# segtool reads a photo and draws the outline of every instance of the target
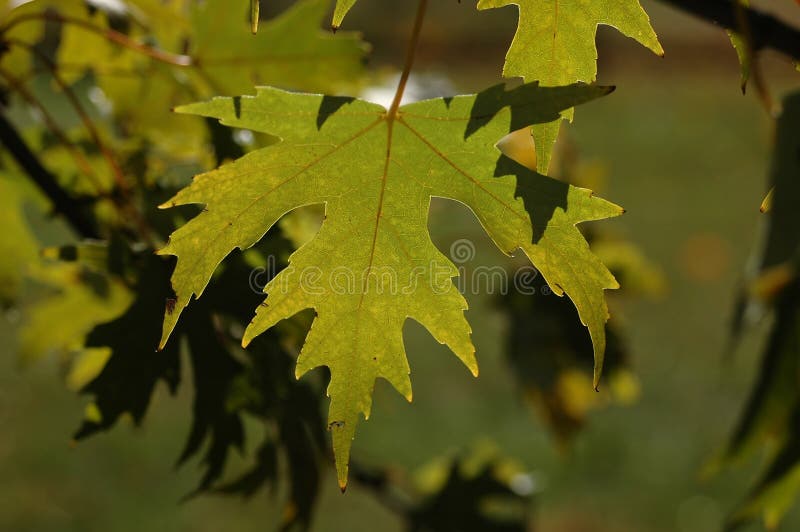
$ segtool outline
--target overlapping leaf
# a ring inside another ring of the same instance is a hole
[[[557,118],[560,111],[608,93],[610,89],[579,85],[546,89],[530,83],[509,91],[500,85],[476,95],[437,99],[404,106],[392,118],[383,107],[359,100],[292,93],[262,87],[254,97],[220,98],[178,109],[183,112],[219,118],[224,124],[272,134],[283,140],[199,177],[164,206],[205,204],[204,212],[174,233],[161,253],[179,256],[172,282],[177,295],[174,311],[165,317],[162,347],[194,294],[200,296],[218,264],[234,249],[251,247],[286,213],[303,205],[325,204],[326,219],[316,237],[292,255],[290,265],[265,287],[268,297],[245,332],[243,344],[275,324],[309,307],[318,313],[297,363],[297,376],[321,365],[331,370],[329,419],[341,486],[346,484],[350,446],[360,414],[370,415],[372,387],[380,376],[411,400],[409,369],[403,348],[402,327],[408,317],[420,322],[477,374],[469,326],[464,317],[466,303],[450,279],[457,274],[454,265],[433,246],[427,231],[428,206],[432,196],[451,198],[470,207],[501,250],[509,254],[521,248],[542,273],[556,294],[570,294],[594,340],[596,363],[595,382],[599,378],[605,344],[604,326],[608,313],[602,291],[618,287],[612,275],[591,252],[575,224],[619,215],[623,210],[580,189],[543,177],[501,155],[494,144],[508,132]]]
[[[597,76],[595,34],[599,24],[610,25],[658,54],[663,55],[663,51],[647,15],[642,8],[638,0],[586,0],[563,2],[559,0],[479,0],[478,9],[482,10],[517,5],[519,9],[519,21],[517,30],[507,54],[502,74],[507,77],[521,77],[529,82],[538,81],[545,86],[558,86],[578,82],[594,82]],[[560,120],[533,127],[532,133],[535,139],[538,158],[538,172],[547,173],[551,154],[560,126]],[[566,113],[564,117],[571,118],[571,113]]]

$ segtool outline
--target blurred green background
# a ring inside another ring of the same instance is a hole
[[[490,439],[504,453],[519,459],[536,481],[536,526],[543,531],[654,531],[705,532],[714,530],[757,477],[758,459],[704,481],[701,470],[730,434],[754,377],[764,326],[755,330],[733,356],[726,355],[727,329],[738,281],[761,232],[759,205],[764,194],[771,140],[771,121],[754,96],[740,94],[737,61],[724,33],[651,3],[646,5],[668,56],[661,60],[608,28],[599,30],[600,82],[618,85],[614,95],[581,108],[567,132],[584,160],[605,165],[609,178],[603,196],[627,208],[626,216],[603,225],[636,243],[665,273],[670,289],[658,300],[615,303],[615,316],[623,320],[642,392],[636,404],[597,410],[570,450],[561,451],[543,426],[522,403],[502,352],[505,323],[489,296],[471,296],[469,315],[482,374],[474,380],[457,360],[416,325],[406,325],[406,341],[414,378],[414,403],[409,405],[385,383],[378,383],[372,419],[361,425],[353,453],[364,462],[419,468],[436,456]],[[174,399],[160,387],[143,427],[136,429],[125,423],[107,434],[71,447],[69,437],[81,418],[85,400],[64,389],[55,361],[20,370],[15,359],[15,333],[20,317],[9,311],[0,324],[0,530],[77,531],[270,530],[280,508],[266,492],[248,501],[211,497],[178,503],[198,479],[191,465],[174,470],[189,424],[190,397],[186,388]],[[514,9],[477,13],[472,2],[436,1],[425,28],[415,84],[423,92],[450,85],[460,92],[479,90],[498,79],[503,51],[514,32]],[[389,71],[399,64],[413,2],[362,0],[346,23],[346,29],[362,29],[374,46],[373,67]],[[316,518],[315,531],[390,531],[402,529],[395,517],[355,484],[342,496],[330,474]],[[510,263],[492,245],[473,216],[463,206],[441,200],[434,205],[430,225],[435,242],[444,250],[458,238],[470,238],[479,248],[473,265]],[[797,79],[788,63],[767,56],[764,71],[776,98]],[[800,512],[792,512],[781,529],[800,530]],[[264,9],[268,14],[281,8],[279,2]]]

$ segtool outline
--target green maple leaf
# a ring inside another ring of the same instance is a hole
[[[517,5],[519,9],[519,24],[505,60],[503,71],[504,77],[521,77],[527,81],[537,81],[546,86],[560,86],[580,81],[593,82],[597,77],[595,36],[598,24],[610,25],[660,55],[664,53],[647,15],[637,0],[585,0],[565,2],[558,0],[479,0],[477,8],[481,10]],[[546,174],[550,163],[551,153],[559,131],[561,119],[534,127],[532,133],[536,144],[538,160],[537,170]],[[566,112],[563,118],[572,119],[572,112]]]
[[[454,199],[470,207],[499,248],[509,254],[521,248],[559,296],[566,292],[574,301],[595,342],[596,380],[600,374],[605,343],[604,325],[608,315],[603,289],[618,287],[612,275],[592,253],[575,224],[620,215],[622,209],[579,188],[544,177],[503,156],[494,144],[508,132],[557,118],[560,111],[609,93],[611,89],[581,85],[545,89],[529,83],[508,92],[502,84],[476,95],[434,99],[401,107],[395,115],[378,105],[354,99],[291,93],[272,88],[259,88],[256,96],[220,98],[179,108],[179,112],[215,117],[226,125],[268,133],[283,140],[197,178],[165,205],[205,204],[205,211],[175,232],[161,253],[179,257],[172,281],[176,296],[174,310],[165,316],[162,347],[193,294],[200,296],[218,265],[233,249],[253,246],[284,214],[304,205],[325,204],[326,219],[315,238],[292,254],[289,266],[264,288],[268,296],[245,331],[243,345],[273,325],[311,307],[317,314],[297,362],[297,377],[323,364],[331,370],[329,419],[341,487],[346,483],[349,453],[359,414],[370,415],[372,389],[378,376],[385,379],[410,401],[412,388],[401,334],[408,317],[424,325],[439,342],[447,345],[476,376],[478,369],[464,311],[468,305],[451,280],[458,270],[432,243],[426,226],[431,196]]]
[[[503,75],[510,77],[519,76],[528,81],[540,81],[542,85],[551,86],[564,85],[578,81],[591,82],[595,80],[597,71],[596,64],[597,54],[595,36],[598,25],[602,24],[614,27],[627,36],[632,38],[659,55],[664,53],[647,15],[637,0],[583,0],[566,2],[558,0],[479,0],[478,9],[482,10],[507,6],[513,4],[519,6],[519,25],[507,55]]]

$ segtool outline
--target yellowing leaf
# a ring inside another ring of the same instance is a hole
[[[657,54],[663,55],[663,51],[647,15],[637,0],[498,0],[478,0],[478,10],[502,7],[514,4],[519,7],[519,22],[518,29],[507,55],[504,70],[504,76],[521,76],[527,81],[540,81],[543,85],[552,86],[564,85],[578,81],[591,82],[595,80],[597,52],[595,44],[596,27],[601,24],[614,27],[627,36],[636,40]]]
[[[205,204],[205,211],[175,232],[161,253],[179,257],[172,281],[177,301],[165,318],[162,347],[193,294],[200,296],[218,265],[233,249],[251,247],[285,214],[304,205],[325,204],[326,219],[315,238],[292,254],[289,265],[264,288],[268,296],[245,332],[243,344],[283,320],[311,307],[317,314],[297,362],[297,377],[320,365],[331,369],[329,421],[341,487],[346,484],[350,448],[360,414],[369,415],[374,381],[383,377],[410,401],[411,387],[402,336],[403,324],[409,317],[425,326],[439,342],[445,344],[477,375],[470,327],[464,316],[466,302],[450,279],[458,274],[455,266],[432,243],[426,226],[431,196],[454,199],[470,207],[499,248],[507,254],[522,249],[558,295],[569,294],[594,339],[597,381],[602,366],[607,312],[603,290],[618,287],[612,275],[592,253],[576,226],[579,222],[621,215],[622,209],[583,190],[537,174],[501,154],[494,144],[509,132],[558,118],[560,111],[609,93],[610,88],[576,85],[549,89],[530,84],[508,91],[501,84],[476,95],[434,99],[404,106],[394,115],[378,105],[354,99],[291,93],[272,88],[259,88],[256,96],[221,98],[180,108],[181,112],[217,118],[227,125],[268,133],[282,139],[280,143],[255,151],[228,165],[198,177],[164,206]]]

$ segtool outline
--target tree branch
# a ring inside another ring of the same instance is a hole
[[[71,197],[61,188],[56,179],[40,162],[21,137],[13,125],[8,121],[3,112],[0,112],[0,140],[20,166],[51,201],[55,211],[64,216],[75,231],[85,238],[100,238],[93,220],[82,211],[79,201]]]
[[[751,45],[754,51],[769,47],[794,59],[800,59],[800,30],[792,27],[773,16],[748,7],[744,7],[740,16],[744,16],[751,33]],[[660,0],[660,1],[729,30],[738,31],[741,25],[737,17],[737,0]]]

